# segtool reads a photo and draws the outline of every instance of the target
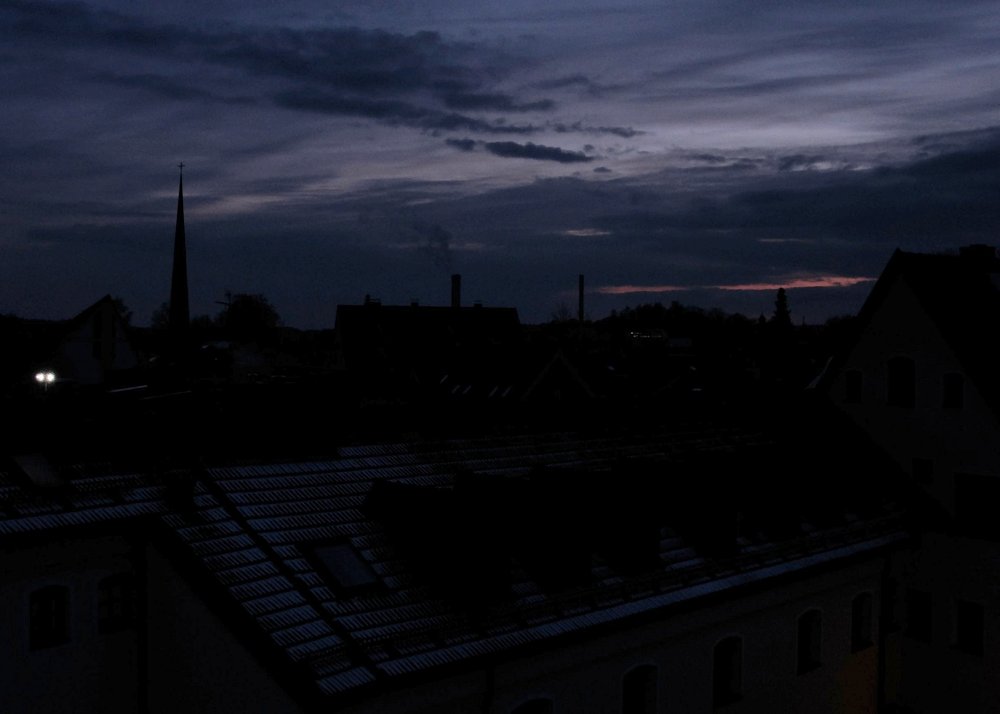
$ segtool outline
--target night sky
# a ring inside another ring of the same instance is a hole
[[[265,294],[289,326],[332,327],[337,303],[360,303],[367,293],[388,303],[448,304],[450,273],[462,273],[465,302],[517,307],[524,322],[546,321],[563,305],[575,312],[577,274],[587,275],[587,314],[596,319],[626,305],[669,300],[749,314],[772,313],[776,287],[787,287],[794,322],[856,312],[893,250],[952,250],[967,243],[1000,243],[1000,14],[996,2],[773,0],[738,1],[454,0],[174,0],[4,1],[0,2],[0,311],[43,318],[68,318],[107,293],[122,297],[142,325],[168,296],[179,161],[184,172],[192,314],[214,314],[227,291]]]

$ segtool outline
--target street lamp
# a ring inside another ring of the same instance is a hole
[[[51,384],[55,381],[56,377],[55,373],[51,371],[41,371],[35,374],[35,379],[37,383],[41,385],[46,392]]]

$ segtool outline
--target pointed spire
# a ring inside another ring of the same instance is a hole
[[[189,325],[189,311],[185,229],[183,207],[183,171],[184,163],[179,164],[180,174],[174,244],[173,262],[169,314],[169,327],[176,340],[180,341],[187,332]]]

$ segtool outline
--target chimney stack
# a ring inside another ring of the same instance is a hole
[[[451,307],[456,309],[461,306],[461,274],[453,274],[451,277]]]
[[[584,275],[580,273],[578,283],[578,318],[581,325],[584,321],[584,314],[585,316],[584,307]]]

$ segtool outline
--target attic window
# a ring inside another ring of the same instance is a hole
[[[915,365],[913,360],[907,357],[898,356],[888,360],[887,369],[887,405],[908,408],[913,408],[915,400]]]
[[[348,542],[315,544],[307,549],[318,572],[342,595],[357,595],[378,587],[380,582],[374,570]]]

